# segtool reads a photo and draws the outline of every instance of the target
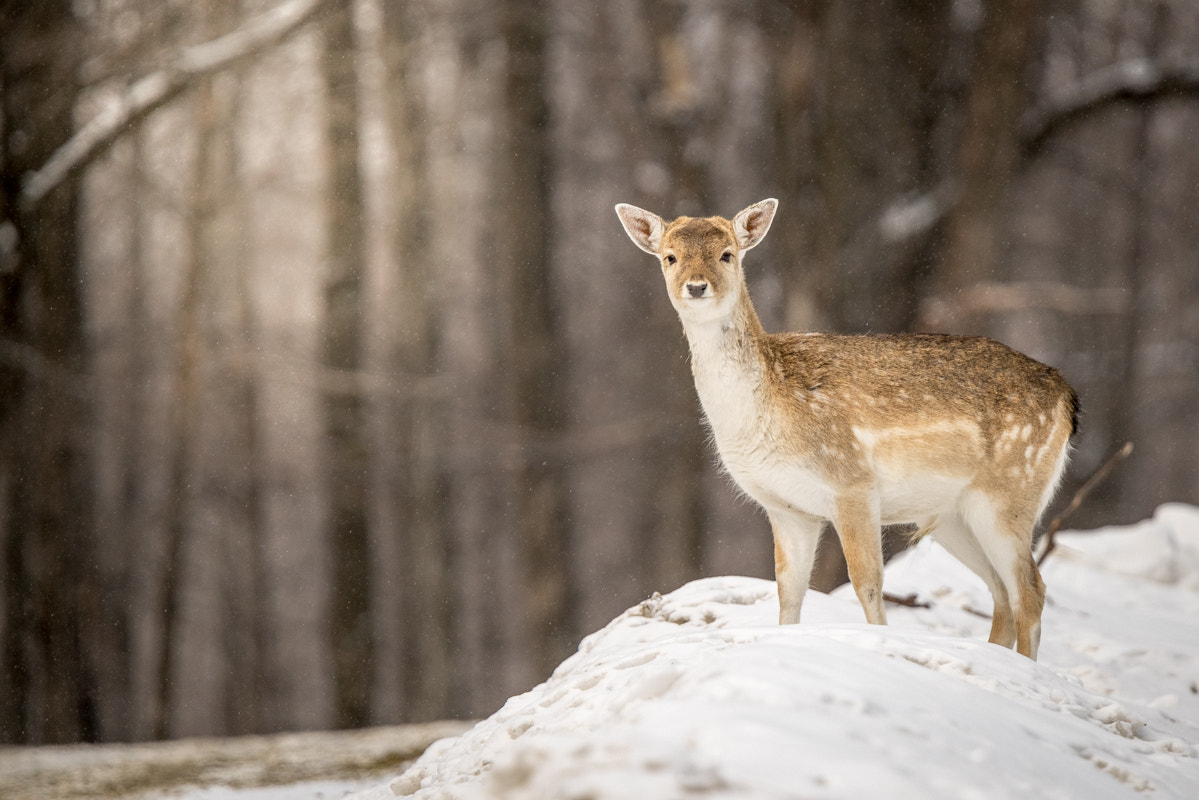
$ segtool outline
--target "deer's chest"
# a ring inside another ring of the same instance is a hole
[[[805,457],[806,437],[797,435],[795,421],[785,408],[779,407],[765,370],[759,362],[742,351],[723,349],[693,360],[692,366],[697,391],[718,452],[725,469],[746,494],[768,510],[791,511],[828,519],[833,514],[835,493],[828,476],[813,467],[813,459]],[[693,343],[693,352],[705,353]]]
[[[769,511],[775,510],[797,512],[821,518],[831,518],[834,512],[835,489],[827,477],[806,465],[805,460],[790,452],[771,439],[768,426],[752,431],[743,431],[738,436],[723,436],[714,431],[714,439],[723,465],[742,491]]]

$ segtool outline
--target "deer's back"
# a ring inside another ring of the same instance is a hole
[[[777,334],[764,337],[763,354],[772,376],[772,390],[780,404],[797,404],[806,410],[864,428],[883,429],[948,421],[973,422],[988,444],[1015,423],[1030,424],[1054,418],[1065,407],[1073,433],[1078,399],[1058,371],[989,338],[925,334],[871,335]]]

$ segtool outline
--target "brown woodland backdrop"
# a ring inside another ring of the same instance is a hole
[[[707,447],[680,329],[654,263],[626,240],[612,206],[627,201],[666,215],[733,212],[767,196],[782,201],[771,235],[748,260],[752,294],[768,328],[868,331],[935,330],[988,334],[1059,367],[1082,395],[1084,425],[1064,499],[1126,439],[1137,449],[1070,521],[1078,526],[1137,521],[1165,501],[1199,501],[1199,3],[1173,0],[0,0],[0,741],[23,743],[216,735],[482,715],[546,676],[583,636],[650,593],[708,574],[772,575],[766,519],[731,490]],[[836,548],[825,550],[821,585],[836,584]]]

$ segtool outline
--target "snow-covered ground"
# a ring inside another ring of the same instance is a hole
[[[27,747],[0,747],[0,800],[238,800],[337,800],[351,793],[375,785],[391,772],[412,763],[432,742],[469,730],[469,722],[441,721],[349,730],[296,732],[222,738],[194,738],[138,743],[79,744]]]
[[[459,737],[441,741],[397,779],[353,796],[357,800],[410,796],[424,798],[966,798],[1199,798],[1199,509],[1170,504],[1139,526],[1065,535],[1042,569],[1049,589],[1039,664],[985,642],[991,600],[980,581],[933,543],[926,541],[888,566],[885,587],[894,594],[916,593],[930,608],[888,607],[889,627],[868,627],[849,587],[828,596],[809,592],[801,626],[779,627],[774,583],[740,576],[703,579],[635,606],[595,634],[544,683],[510,700],[494,715]]]

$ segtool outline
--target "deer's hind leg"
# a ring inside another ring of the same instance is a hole
[[[1029,504],[1003,503],[999,505],[984,493],[976,491],[968,494],[964,508],[966,522],[992,567],[999,576],[1011,602],[1015,623],[1015,642],[1017,651],[1035,661],[1039,647],[1042,611],[1044,606],[1045,588],[1031,551],[1031,543],[1036,509]]]
[[[993,614],[989,641],[1009,649],[1016,643],[1017,636],[1014,610],[1005,585],[976,538],[962,520],[953,515],[938,522],[931,535],[948,552],[982,579],[993,597]]]

